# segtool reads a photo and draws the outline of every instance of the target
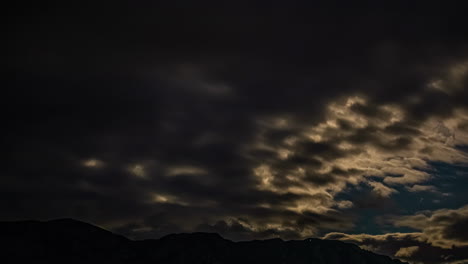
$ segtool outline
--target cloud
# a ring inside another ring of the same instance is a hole
[[[409,216],[401,216],[393,218],[389,218],[389,222],[396,226],[409,227],[421,232],[405,233],[389,233],[381,235],[358,234],[330,233],[324,236],[325,239],[332,239],[346,241],[356,244],[364,248],[384,254],[396,257],[416,263],[457,263],[462,260],[468,261],[468,238],[467,233],[468,205],[457,209],[443,209],[432,211],[427,211]]]
[[[416,184],[411,187],[407,187],[407,190],[411,192],[438,192],[437,188],[435,186],[425,185],[418,185]]]
[[[89,160],[84,160],[82,163],[83,166],[90,168],[99,168],[105,165],[104,162],[101,161],[97,159],[87,159]]]
[[[451,248],[455,246],[459,247],[464,246],[468,246],[468,206],[465,206],[458,209],[442,209],[430,212],[423,212],[415,215],[398,217],[394,220],[394,225],[399,226],[409,227],[417,230],[421,230],[428,242],[435,246],[443,248]]]
[[[450,139],[454,133],[465,135],[456,127],[467,119],[466,111],[459,109],[443,122],[431,117],[424,122],[415,122],[410,119],[404,106],[396,104],[376,105],[363,96],[348,96],[328,103],[323,121],[311,125],[298,121],[291,117],[281,117],[265,119],[260,122],[257,138],[249,147],[251,153],[267,152],[270,156],[258,158],[258,167],[254,168],[254,174],[259,179],[258,188],[279,192],[309,193],[314,192],[326,192],[333,196],[349,186],[365,183],[373,188],[373,192],[383,197],[388,197],[399,192],[393,186],[403,185],[410,191],[429,191],[436,192],[436,188],[421,184],[432,180],[430,162],[463,163],[468,162],[468,156],[455,146],[468,143],[462,136],[455,141]],[[283,131],[280,137],[271,138],[275,131]],[[290,130],[285,130],[285,125]],[[255,160],[256,156],[250,158]]]
[[[394,189],[388,187],[381,183],[377,182],[369,181],[368,184],[373,187],[373,192],[383,197],[388,197],[393,193],[397,193],[398,191]]]
[[[393,257],[398,258],[404,261],[408,261],[411,263],[438,264],[442,263],[447,264],[463,263],[468,261],[467,247],[440,248],[440,247],[432,245],[426,241],[426,237],[421,233],[389,233],[381,235],[359,234],[350,234],[338,233],[330,233],[324,236],[325,239],[339,240],[356,244],[362,248]]]
[[[295,229],[291,228],[287,228],[269,227],[258,229],[254,227],[250,226],[248,222],[240,220],[235,220],[231,219],[227,222],[222,220],[215,223],[211,225],[209,224],[202,224],[197,227],[197,230],[204,232],[214,232],[219,234],[222,236],[226,236],[231,238],[236,241],[258,239],[279,238],[279,237],[287,239],[296,238],[302,236]]]
[[[416,253],[419,249],[419,246],[413,246],[409,247],[403,247],[398,250],[395,254],[396,257],[406,258],[410,257]]]

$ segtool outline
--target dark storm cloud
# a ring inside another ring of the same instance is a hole
[[[401,6],[394,4],[368,6],[298,3],[201,4],[188,1],[169,3],[86,4],[77,6],[42,4],[12,7],[9,12],[9,52],[4,95],[5,164],[0,168],[1,217],[7,219],[73,217],[116,228],[136,237],[160,236],[173,231],[214,230],[239,239],[279,236],[290,238],[319,234],[325,230],[345,230],[353,227],[354,216],[335,211],[340,205],[329,190],[357,182],[363,171],[355,167],[344,168],[332,163],[339,158],[355,157],[369,146],[391,153],[410,149],[425,120],[435,116],[448,117],[459,107],[466,107],[466,77],[455,78],[448,68],[467,59],[466,37],[461,8],[408,4]],[[354,103],[350,110],[374,124],[358,127],[355,122],[339,118],[338,129],[329,128],[322,134],[328,141],[315,142],[306,136],[308,127],[327,120],[326,114],[329,103],[358,94],[366,97],[366,103]],[[407,114],[401,121],[382,128],[375,125],[391,120],[392,111],[382,108],[386,103]],[[278,149],[291,147],[284,141],[297,138],[296,147],[290,156],[278,157]],[[427,90],[427,85],[434,79],[441,79],[444,89]],[[272,125],[266,121],[284,116],[288,126]],[[290,188],[317,187],[316,193],[292,192]],[[272,175],[266,170],[263,180],[254,171],[266,163]],[[290,177],[300,167],[306,170],[300,181]],[[374,184],[374,189],[391,193],[379,182]],[[344,150],[339,145],[345,142],[352,143],[352,148]],[[378,133],[396,137],[388,140]]]

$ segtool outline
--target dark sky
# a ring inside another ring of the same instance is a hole
[[[0,220],[74,218],[96,224],[135,239],[156,238],[169,233],[198,231],[216,232],[232,240],[321,237],[353,242],[364,248],[417,263],[467,263],[468,259],[468,71],[468,33],[464,7],[459,2],[443,1],[345,1],[320,4],[316,1],[185,1],[74,2],[58,3],[17,1],[7,7],[6,56],[7,68],[2,87],[3,159],[0,177]]]

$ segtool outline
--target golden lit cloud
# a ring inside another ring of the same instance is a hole
[[[104,166],[106,164],[102,161],[97,159],[88,159],[83,161],[82,164],[84,167],[93,168],[100,168]]]
[[[178,197],[174,195],[162,194],[153,194],[152,197],[152,202],[159,203],[175,204],[185,206],[189,205],[187,202],[183,201]]]
[[[184,165],[186,166],[173,166],[166,168],[166,174],[167,176],[186,175],[190,175],[205,174],[208,172],[204,169],[199,167]]]
[[[429,162],[463,163],[468,161],[468,155],[456,148],[457,145],[468,144],[468,132],[459,128],[468,122],[468,111],[457,108],[450,117],[443,119],[432,117],[421,123],[408,122],[405,111],[401,106],[390,104],[374,105],[362,96],[347,96],[334,101],[329,104],[323,121],[310,125],[299,123],[291,117],[266,118],[258,122],[260,129],[255,142],[250,145],[250,149],[273,153],[269,158],[260,160],[258,166],[253,169],[253,174],[258,178],[258,189],[281,193],[293,193],[301,195],[323,193],[329,195],[332,202],[336,194],[342,191],[349,185],[367,184],[378,196],[387,197],[398,193],[394,186],[403,185],[410,191],[437,191],[433,188],[423,184],[431,179]],[[340,208],[339,204],[323,200],[314,202],[298,200],[296,205],[287,208],[298,212],[307,210],[326,211],[336,207]],[[288,131],[282,141],[269,141],[268,136],[276,131]],[[257,156],[250,156],[251,160],[256,160]]]
[[[147,176],[147,174],[145,170],[145,166],[141,164],[133,164],[128,167],[128,171],[133,175],[140,178],[146,178]]]

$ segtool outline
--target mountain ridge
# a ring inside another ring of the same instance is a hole
[[[21,263],[25,262],[46,263],[142,263],[174,263],[182,264],[186,263],[215,264],[247,263],[300,264],[400,264],[405,263],[398,260],[361,249],[356,245],[340,241],[311,238],[303,240],[290,240],[286,241],[279,238],[236,242],[224,238],[216,233],[206,233],[202,232],[170,234],[158,239],[140,240],[132,240],[91,224],[72,219],[57,219],[48,221],[36,221],[32,220],[0,222],[0,237],[4,246],[0,258],[6,260],[6,263]]]

